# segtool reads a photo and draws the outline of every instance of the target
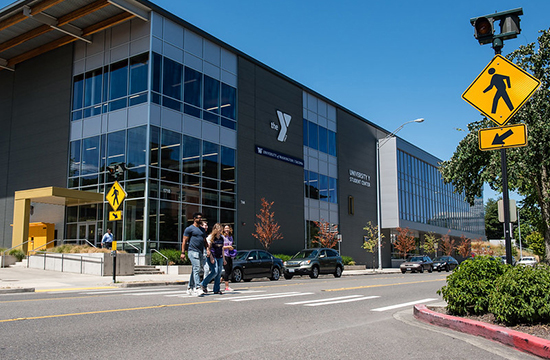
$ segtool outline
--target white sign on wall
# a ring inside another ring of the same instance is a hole
[[[362,186],[369,187],[371,186],[371,176],[361,172],[355,170],[349,169],[349,182],[354,183]]]

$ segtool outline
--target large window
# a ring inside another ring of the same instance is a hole
[[[148,53],[144,53],[139,55],[99,68],[74,76],[73,82],[72,120],[78,120],[103,113],[120,109],[125,107],[139,104],[147,101],[148,59]]]
[[[324,127],[318,125],[303,118],[303,145],[319,151],[333,156],[337,156],[336,133]]]

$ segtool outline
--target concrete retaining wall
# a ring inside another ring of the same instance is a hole
[[[15,264],[17,260],[14,256],[10,255],[4,255],[0,256],[0,267],[8,267]]]
[[[95,275],[102,276],[113,276],[113,258],[109,253],[83,254],[58,254],[48,253],[44,254],[32,255],[28,257],[28,267],[47,270]],[[134,275],[134,254],[118,253],[117,255],[116,274],[121,276]]]

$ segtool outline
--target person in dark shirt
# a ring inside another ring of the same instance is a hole
[[[187,250],[188,256],[192,266],[192,270],[188,284],[187,293],[193,296],[200,296],[204,293],[200,285],[200,276],[199,274],[203,256],[203,252],[205,248],[205,241],[206,235],[205,230],[201,227],[202,219],[202,213],[195,213],[193,216],[194,223],[186,228],[183,235],[182,244],[182,249],[181,258],[185,260],[185,251]],[[210,251],[207,249],[207,256],[210,256]]]

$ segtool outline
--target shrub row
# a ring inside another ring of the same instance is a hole
[[[535,268],[502,264],[499,260],[489,256],[479,256],[474,259],[465,261],[447,278],[447,284],[437,291],[447,303],[447,310],[450,314],[459,315],[493,313],[497,321],[507,325],[545,323],[550,322],[550,268],[545,265],[540,265]]]

